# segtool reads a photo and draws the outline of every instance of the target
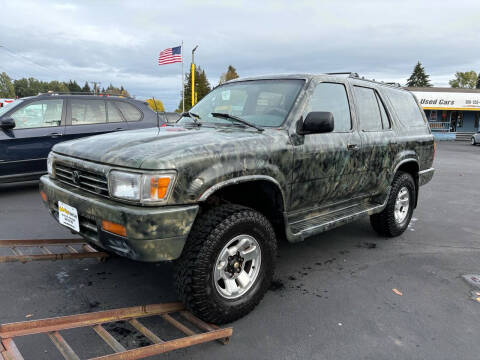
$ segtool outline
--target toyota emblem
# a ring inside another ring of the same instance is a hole
[[[78,185],[80,182],[80,175],[78,171],[73,171],[72,176],[72,180],[74,184]]]

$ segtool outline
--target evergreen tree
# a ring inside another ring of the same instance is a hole
[[[74,93],[81,92],[82,90],[82,89],[74,79],[74,81],[70,80],[67,86],[70,92]]]
[[[425,73],[425,70],[420,61],[418,61],[410,77],[407,81],[407,86],[410,87],[431,87],[432,85],[430,82],[429,77],[430,76]]]
[[[206,72],[200,68],[202,67],[196,67],[195,72],[195,90],[197,97],[197,102],[199,101],[207,94],[211,91],[211,86],[206,76]],[[191,68],[190,71],[187,75],[186,73],[185,82],[185,111],[191,110]],[[180,102],[177,112],[182,112],[182,99]]]
[[[227,72],[222,74],[219,81],[219,85],[224,83],[225,82],[239,77],[238,73],[237,73],[235,68],[231,65],[229,65],[227,71]]]
[[[87,81],[86,80],[85,84],[81,90],[81,91],[86,93],[90,93],[91,91],[90,87]]]
[[[15,93],[14,86],[12,82],[10,77],[4,72],[3,71],[0,75],[0,98],[15,98]]]

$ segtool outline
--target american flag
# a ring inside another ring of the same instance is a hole
[[[164,49],[166,50],[161,51],[158,59],[158,64],[161,65],[169,64],[178,62],[182,62],[182,55],[181,46],[177,46],[177,47],[170,48]]]

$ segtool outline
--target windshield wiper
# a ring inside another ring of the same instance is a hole
[[[194,124],[198,126],[200,126],[203,124],[198,120],[200,120],[200,116],[198,114],[188,111],[183,113],[182,112],[182,116],[189,117],[192,119]]]
[[[225,113],[212,112],[211,114],[212,116],[226,119],[235,121],[254,128],[261,132],[264,131],[264,128],[258,126],[243,119],[236,116]]]

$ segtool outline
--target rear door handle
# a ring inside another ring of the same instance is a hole
[[[63,136],[63,135],[62,133],[58,133],[54,132],[55,133],[51,133],[50,136],[53,138],[57,138]]]
[[[359,150],[359,148],[358,144],[348,144],[347,147],[348,150],[351,151],[355,151]]]
[[[124,128],[118,127],[120,128],[117,128],[113,131],[122,131],[126,129]]]

